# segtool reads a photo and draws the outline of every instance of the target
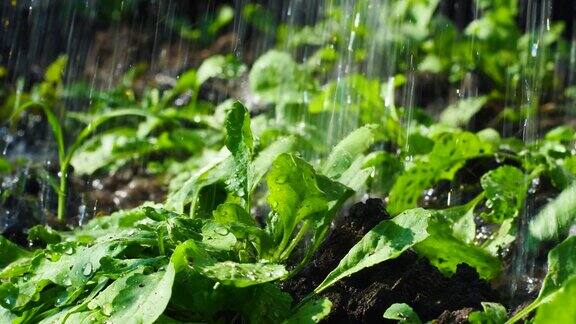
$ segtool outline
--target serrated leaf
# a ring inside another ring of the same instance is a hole
[[[527,176],[520,170],[511,166],[502,166],[483,175],[481,179],[481,184],[484,190],[487,201],[486,205],[492,212],[482,215],[487,221],[500,224],[507,219],[517,217],[524,203],[526,196],[529,182]]]
[[[443,133],[434,138],[435,143],[433,149],[427,156],[421,157],[415,162],[414,166],[410,168],[400,175],[390,192],[388,210],[392,214],[397,214],[407,209],[416,207],[418,200],[424,191],[429,188],[436,182],[443,179],[451,180],[456,172],[467,160],[481,155],[490,153],[492,149],[491,145],[480,140],[477,135],[467,132],[458,132],[454,133]]]
[[[428,227],[429,236],[422,242],[414,246],[417,253],[424,256],[435,266],[446,275],[450,275],[456,272],[458,264],[465,263],[475,268],[481,277],[487,279],[493,278],[501,272],[501,264],[499,259],[489,254],[481,248],[474,245],[465,243],[456,237],[452,232],[449,223],[440,215],[435,215]]]
[[[351,275],[363,269],[382,262],[386,260],[396,258],[407,249],[424,240],[428,237],[427,228],[431,212],[421,209],[413,209],[405,212],[390,220],[383,221],[367,233],[346,255],[340,262],[338,266],[333,270],[315,290],[316,294],[326,289],[341,279]]]
[[[33,265],[29,270],[29,274],[25,277],[17,278],[17,287],[15,291],[10,291],[8,284],[4,283],[0,288],[0,304],[5,307],[11,309],[24,306],[33,299],[36,294],[40,292],[47,286],[52,283],[64,287],[72,287],[75,289],[81,289],[90,279],[99,268],[101,259],[107,256],[114,256],[120,253],[124,249],[125,244],[115,241],[110,241],[86,247],[82,246],[73,247],[64,245],[62,253],[56,261],[49,260],[44,254],[40,254],[34,258]],[[9,299],[13,300],[13,302],[6,304],[2,302]]]

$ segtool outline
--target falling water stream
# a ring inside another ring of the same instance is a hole
[[[349,82],[354,75],[361,75],[371,80],[380,80],[383,109],[374,114],[385,114],[401,106],[406,110],[402,122],[407,136],[412,133],[411,122],[419,107],[437,111],[441,107],[474,97],[484,90],[478,75],[468,73],[458,82],[419,77],[416,42],[428,26],[421,26],[415,17],[398,17],[396,0],[269,0],[259,1],[241,0],[227,1],[236,14],[229,27],[211,44],[187,32],[198,26],[190,20],[216,15],[223,1],[208,1],[199,5],[184,1],[100,1],[96,0],[76,1],[4,0],[0,6],[0,64],[8,72],[3,82],[15,85],[20,78],[28,84],[40,80],[44,68],[61,54],[67,54],[69,63],[64,80],[66,85],[83,80],[93,92],[113,89],[127,70],[141,62],[148,63],[151,77],[158,87],[175,82],[177,75],[215,53],[232,53],[241,60],[250,63],[272,48],[288,52],[299,62],[311,61],[321,44],[331,44],[327,48],[337,54],[336,62],[317,79],[325,81],[334,80],[332,97],[324,101],[329,112],[317,123],[326,131],[328,144],[333,145],[361,124],[361,117],[357,108],[364,99]],[[517,76],[507,75],[505,82],[504,106],[516,111],[526,110],[531,112],[517,124],[506,121],[499,130],[505,136],[518,136],[526,143],[539,141],[541,122],[538,111],[544,100],[542,84],[550,51],[546,39],[550,31],[555,9],[551,0],[520,0],[518,23],[527,36],[529,51]],[[50,130],[37,119],[20,125],[20,129],[0,127],[0,148],[5,156],[12,158],[25,156],[31,161],[17,175],[3,179],[2,190],[24,184],[32,164],[39,163],[49,168],[54,162],[55,147],[51,142]],[[528,252],[525,243],[527,224],[538,208],[528,199],[519,222],[519,244],[515,245],[510,291],[512,295],[526,288],[526,282],[533,277],[535,257]],[[428,13],[422,6],[419,19],[426,20],[426,15],[442,13],[462,29],[471,21],[484,16],[478,3],[471,1],[440,1],[437,10]],[[554,84],[560,89],[576,85],[576,33],[571,33],[569,62],[558,62],[556,73],[564,84]],[[0,207],[0,233],[19,217],[29,217],[30,205],[10,209]],[[53,208],[56,197],[46,183],[41,183],[38,219],[45,221],[42,210]],[[314,30],[315,39],[308,39],[303,46],[297,46],[303,36],[296,31],[306,27]],[[79,223],[90,217],[91,207],[81,203],[78,212]],[[79,111],[86,108],[90,102],[66,101],[67,109]],[[468,51],[476,62],[483,61],[476,43],[473,38]],[[425,82],[432,83],[432,93],[423,93]],[[310,122],[303,116],[290,117],[300,123]],[[398,89],[393,85],[402,79],[404,86]],[[436,0],[411,1],[414,5]],[[304,93],[305,104],[310,103],[311,97]],[[446,205],[458,204],[449,197]],[[254,99],[247,95],[243,100],[250,102]],[[285,31],[279,36],[277,28]],[[320,39],[328,34],[330,39]],[[430,107],[420,107],[424,102]]]

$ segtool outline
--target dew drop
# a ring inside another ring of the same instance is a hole
[[[90,262],[86,264],[83,269],[83,275],[86,276],[90,276],[92,273],[93,269],[92,262],[91,264]]]

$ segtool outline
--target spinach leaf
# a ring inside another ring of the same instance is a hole
[[[361,270],[390,259],[396,258],[406,250],[415,245],[423,241],[428,237],[427,228],[431,212],[421,209],[412,209],[401,214],[392,219],[383,221],[367,233],[346,255],[337,266],[313,292],[319,293],[328,288],[341,279],[351,275]]]
[[[507,312],[505,307],[500,304],[496,303],[486,302],[482,302],[483,311],[475,311],[469,314],[468,321],[472,324],[500,324],[505,322],[507,318]]]
[[[576,276],[576,257],[574,253],[576,249],[576,237],[573,236],[568,238],[550,251],[548,255],[548,271],[539,294],[535,301],[513,316],[507,323],[514,323],[529,315],[534,310],[556,298],[557,293],[563,295],[562,286],[573,286],[574,277]],[[569,288],[570,291],[574,288]]]
[[[366,125],[354,131],[334,147],[334,148],[323,164],[321,170],[323,174],[332,179],[338,179],[349,168],[350,168],[354,161],[366,151],[378,138],[378,129],[377,125]]]
[[[137,273],[129,277],[126,281],[126,287],[120,290],[118,294],[112,301],[112,308],[109,320],[116,323],[127,322],[131,322],[152,323],[163,313],[170,299],[172,292],[172,288],[175,272],[173,264],[168,264],[165,271],[161,271],[150,274],[141,274]]]
[[[429,188],[437,181],[443,179],[451,180],[457,170],[464,164],[466,160],[474,157],[490,153],[492,149],[491,145],[482,141],[477,135],[467,132],[457,132],[455,133],[442,133],[434,138],[435,143],[431,152],[427,155],[417,159],[413,166],[400,175],[390,192],[388,211],[392,214],[397,214],[405,210],[416,206],[419,198],[425,189]]]
[[[474,245],[465,243],[453,234],[450,223],[443,217],[442,211],[435,214],[431,219],[428,228],[429,235],[423,242],[419,243],[414,247],[417,253],[426,257],[435,266],[442,272],[447,275],[454,274],[459,263],[465,263],[475,268],[482,278],[492,279],[501,272],[501,264],[499,259],[489,254],[481,248]]]
[[[250,203],[249,197],[252,185],[249,182],[249,176],[254,147],[254,142],[250,125],[250,116],[248,110],[239,102],[234,102],[228,110],[225,123],[227,134],[225,143],[227,148],[232,154],[234,162],[233,170],[230,178],[226,180],[228,187],[231,192],[244,199],[246,206]]]
[[[249,74],[249,84],[252,91],[261,98],[266,101],[276,103],[301,103],[305,102],[305,94],[315,88],[314,83],[305,70],[296,63],[288,53],[282,52],[275,50],[271,50],[260,57],[254,64]]]
[[[269,190],[269,194],[267,198],[272,210],[271,218],[269,219],[267,229],[276,244],[273,260],[282,260],[286,259],[302,238],[310,231],[313,235],[312,244],[306,253],[309,257],[318,247],[327,233],[333,217],[338,208],[351,194],[350,189],[315,172],[311,165],[294,155],[282,154],[275,161],[267,177],[267,182]],[[293,236],[298,224],[301,224],[297,234]]]
[[[31,256],[31,253],[21,248],[15,244],[11,242],[2,236],[0,236],[0,271],[11,263],[21,258]]]
[[[483,96],[478,97],[473,97],[467,98],[460,100],[456,103],[449,106],[443,110],[440,116],[440,122],[447,125],[455,127],[466,126],[475,114],[485,105],[487,101],[487,97]]]
[[[114,256],[119,254],[125,247],[125,243],[121,243],[116,241],[111,241],[87,247],[70,244],[60,245],[64,250],[60,253],[56,254],[50,257],[57,257],[56,261],[51,260],[49,255],[41,253],[34,257],[28,272],[25,276],[21,276],[12,279],[18,284],[14,286],[10,283],[3,283],[0,288],[1,305],[11,310],[23,308],[48,286],[54,284],[64,288],[69,288],[71,293],[65,298],[60,298],[59,303],[70,303],[77,297],[73,291],[78,290],[82,291],[84,287],[100,267],[100,260],[107,256]]]
[[[528,177],[520,170],[511,166],[502,166],[483,175],[481,179],[481,184],[484,190],[485,195],[487,199],[486,205],[492,212],[482,215],[483,218],[492,223],[502,223],[505,219],[514,218],[518,215],[526,197],[528,189]]]
[[[6,309],[1,306],[0,307],[0,322],[5,323],[12,323],[12,322],[15,317],[15,315],[11,313],[8,309]]]
[[[410,306],[404,303],[397,303],[391,305],[385,312],[383,316],[384,318],[394,320],[398,320],[398,323],[409,324],[418,324],[422,323],[419,317]]]
[[[534,321],[535,324],[556,323],[575,323],[576,315],[576,277],[572,276],[569,280],[565,282],[561,288],[554,294],[550,300],[540,306],[537,311]]]
[[[314,299],[309,301],[297,308],[293,314],[289,318],[282,323],[287,324],[301,324],[299,323],[309,324],[318,323],[327,316],[328,316],[331,310],[332,304],[328,298],[323,298],[321,299]]]
[[[287,275],[288,273],[283,265],[276,264],[256,263],[238,263],[231,261],[225,261],[223,262],[203,262],[194,264],[194,267],[205,276],[223,284],[241,288],[277,280]]]
[[[529,227],[530,233],[532,236],[540,240],[547,240],[555,238],[563,231],[573,224],[576,217],[576,182],[560,193],[560,195],[546,205],[535,217],[530,223]]]
[[[211,78],[218,78],[227,80],[236,78],[246,71],[246,66],[241,63],[234,55],[215,55],[203,61],[197,71],[196,75],[198,84],[201,85]]]

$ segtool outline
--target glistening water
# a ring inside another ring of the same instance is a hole
[[[41,80],[45,68],[61,54],[69,59],[63,83],[71,93],[80,80],[90,94],[87,100],[79,100],[71,96],[62,103],[59,115],[86,110],[94,96],[121,83],[126,71],[142,63],[147,65],[147,76],[159,89],[173,85],[178,75],[189,67],[196,67],[206,58],[217,53],[231,53],[249,65],[272,48],[288,53],[298,62],[317,65],[315,77],[330,89],[323,98],[316,98],[302,90],[300,103],[326,112],[319,119],[309,120],[290,102],[276,106],[276,117],[300,126],[311,122],[325,131],[327,143],[333,145],[368,119],[378,116],[401,119],[404,133],[395,134],[406,150],[410,150],[411,121],[423,110],[436,115],[446,106],[458,104],[482,95],[496,96],[500,105],[471,123],[471,128],[491,126],[505,136],[514,136],[528,143],[538,141],[552,119],[563,119],[572,122],[574,96],[560,96],[563,92],[576,86],[576,35],[573,31],[574,5],[567,1],[536,0],[506,1],[508,11],[493,12],[490,5],[498,1],[476,0],[286,0],[183,1],[171,0],[76,1],[6,0],[0,4],[0,65],[2,69],[2,83],[22,90]],[[17,124],[0,128],[2,155],[24,161],[16,174],[3,179],[2,191],[33,192],[38,200],[17,200],[0,207],[0,232],[11,231],[13,227],[46,220],[55,207],[56,196],[40,169],[54,170],[56,150],[49,127],[36,115]],[[525,247],[527,224],[538,208],[532,200],[526,200],[518,226],[518,243],[514,246],[510,285],[511,297],[525,290],[533,275],[535,260]],[[96,206],[87,206],[81,193],[76,218],[79,223],[92,216]],[[245,78],[233,95],[257,107],[259,101],[248,92]],[[459,204],[457,188],[450,187],[446,202],[447,206]],[[562,49],[553,39],[559,33],[568,46]],[[226,23],[218,29],[209,24],[219,17]],[[221,101],[232,94],[226,90],[219,93],[215,101]],[[508,26],[494,26],[493,22],[499,19],[509,22]],[[519,119],[502,118],[503,114],[520,115]],[[457,57],[446,67],[446,55]],[[98,188],[101,179],[87,180]],[[40,181],[30,182],[31,172]],[[383,100],[383,106],[373,104],[375,100]],[[495,83],[500,92],[490,92]],[[487,74],[477,73],[483,66]],[[519,43],[508,43],[518,37]],[[405,111],[399,118],[398,109]],[[21,218],[34,218],[30,222]]]

